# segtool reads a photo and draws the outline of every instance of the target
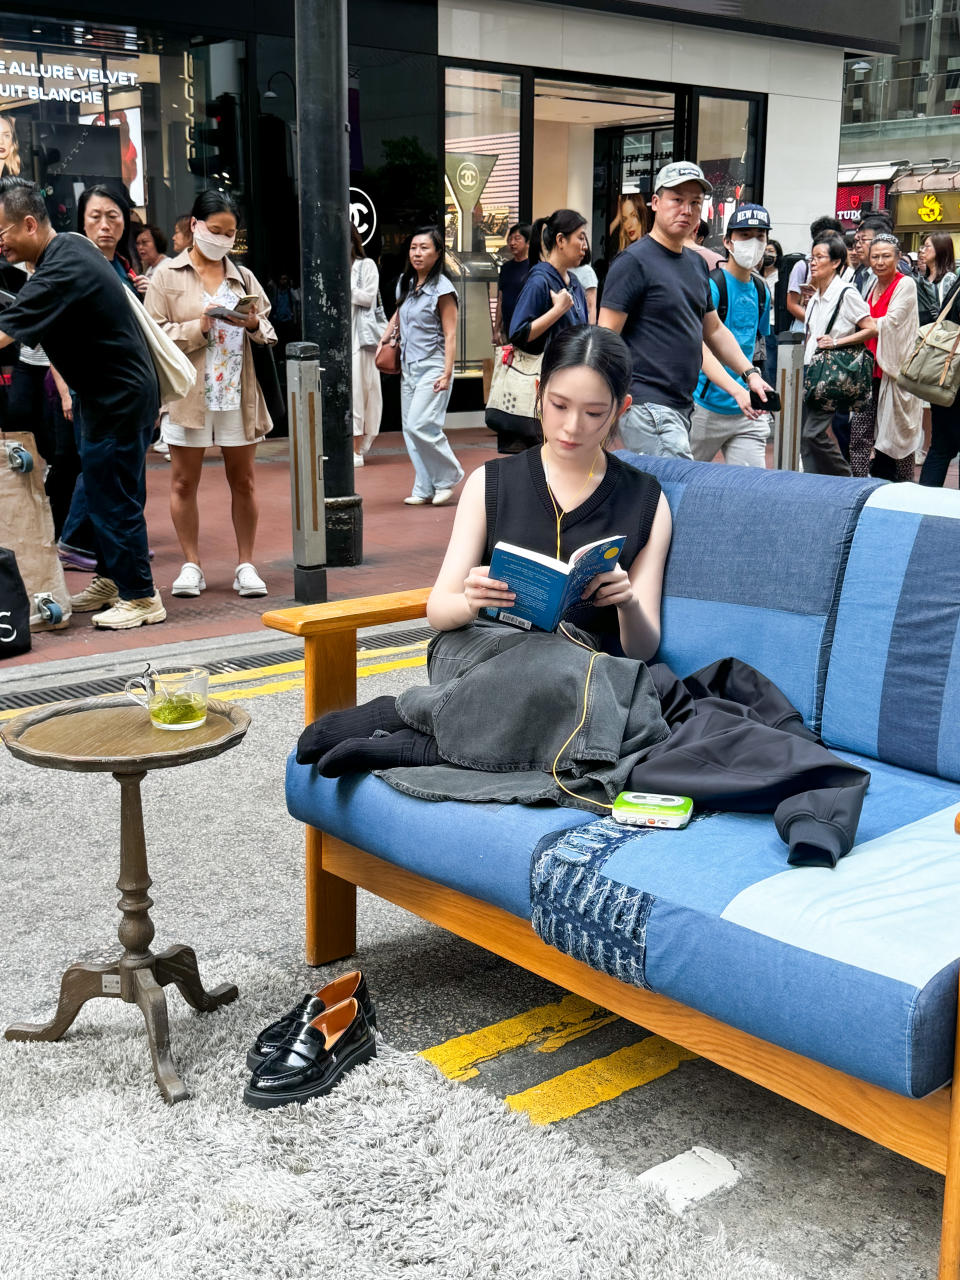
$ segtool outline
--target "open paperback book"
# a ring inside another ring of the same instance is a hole
[[[504,542],[495,543],[489,571],[490,579],[504,581],[516,595],[515,603],[508,609],[489,608],[484,611],[488,617],[528,630],[535,628],[549,632],[555,631],[564,616],[580,599],[586,586],[594,576],[614,568],[627,536],[616,535],[579,547],[566,563],[543,554]]]

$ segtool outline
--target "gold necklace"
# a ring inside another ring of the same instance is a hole
[[[541,462],[547,489],[556,517],[556,559],[560,560],[560,535],[562,518],[571,510],[575,508],[577,499],[590,482],[594,475],[594,467],[602,452],[602,445],[597,450],[591,463],[589,472],[585,480],[573,497],[570,508],[561,508],[555,498],[550,483],[547,468],[541,452]]]

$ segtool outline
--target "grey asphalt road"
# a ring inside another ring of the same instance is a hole
[[[722,1228],[804,1280],[933,1280],[943,1180],[929,1172],[699,1059],[556,1124],[625,1170],[642,1172],[698,1145],[727,1157],[741,1176],[736,1186],[701,1199],[685,1212],[708,1234]],[[326,978],[303,965],[302,832],[283,807],[283,763],[301,724],[301,690],[263,693],[244,702],[253,719],[244,745],[218,759],[149,775],[143,790],[158,949],[180,939],[195,943],[203,966],[205,949],[254,951],[289,967],[292,996]],[[0,761],[0,799],[4,820],[0,843],[0,1022],[50,1015],[59,974],[72,961],[109,953],[115,944],[117,789],[107,775],[75,775],[32,768],[4,754]],[[561,998],[559,989],[378,899],[360,894],[358,958],[377,997],[384,1034],[398,1048],[420,1051]],[[546,1055],[523,1047],[488,1060],[464,1087],[482,1087],[503,1098],[638,1041],[638,1029],[619,1019]],[[360,700],[397,691],[425,674],[417,669],[370,676],[361,681]],[[97,675],[89,662],[80,677],[68,670],[30,669],[36,685]],[[0,696],[15,685],[0,678]]]

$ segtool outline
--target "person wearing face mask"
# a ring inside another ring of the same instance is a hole
[[[272,423],[256,377],[251,343],[274,344],[277,336],[268,319],[270,301],[252,273],[228,256],[235,242],[239,215],[233,200],[224,193],[211,190],[198,195],[191,213],[192,247],[157,266],[144,302],[149,312],[193,363],[198,378],[185,398],[163,407],[161,437],[169,447],[171,464],[171,517],[185,558],[180,573],[172,585],[173,595],[197,598],[206,587],[199,547],[199,516],[197,496],[206,448],[220,446],[232,501],[231,510],[239,557],[233,587],[241,596],[265,596],[268,590],[252,562],[258,515],[255,489],[254,466],[257,442],[269,433]],[[241,314],[236,309],[244,295],[255,299]]]
[[[709,273],[704,259],[689,249],[686,242],[699,225],[704,201],[714,190],[699,166],[686,160],[665,165],[657,175],[652,203],[654,222],[651,232],[617,257],[607,276],[598,323],[623,335],[634,358],[633,402],[618,426],[625,446],[637,452],[692,458],[689,435],[693,398],[704,361],[709,357],[710,377],[734,398],[749,419],[760,416],[751,406],[750,391],[765,400],[768,387],[750,355],[745,356],[733,334],[721,322],[711,296]],[[730,377],[723,365],[733,370],[738,377]]]
[[[744,356],[752,361],[759,339],[769,335],[770,293],[758,270],[764,260],[770,226],[769,212],[760,205],[748,204],[739,207],[730,218],[724,243],[730,257],[710,274],[711,301],[719,317],[735,337]],[[727,463],[765,468],[770,419],[766,414],[758,418],[748,417],[733,396],[716,384],[703,372],[700,376],[695,394],[690,433],[690,447],[695,461],[711,461],[719,451]],[[735,377],[732,369],[727,367],[728,376]]]

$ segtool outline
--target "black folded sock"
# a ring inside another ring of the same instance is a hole
[[[329,713],[316,721],[304,730],[299,739],[297,749],[297,761],[301,764],[309,764],[317,762],[332,748],[347,739],[364,738],[379,732],[390,733],[406,727],[404,722],[397,713],[395,697],[385,695],[360,705]]]
[[[325,777],[338,777],[350,773],[405,766],[435,765],[441,762],[435,738],[407,727],[387,735],[373,737],[348,739],[331,748],[318,763],[318,772]]]

